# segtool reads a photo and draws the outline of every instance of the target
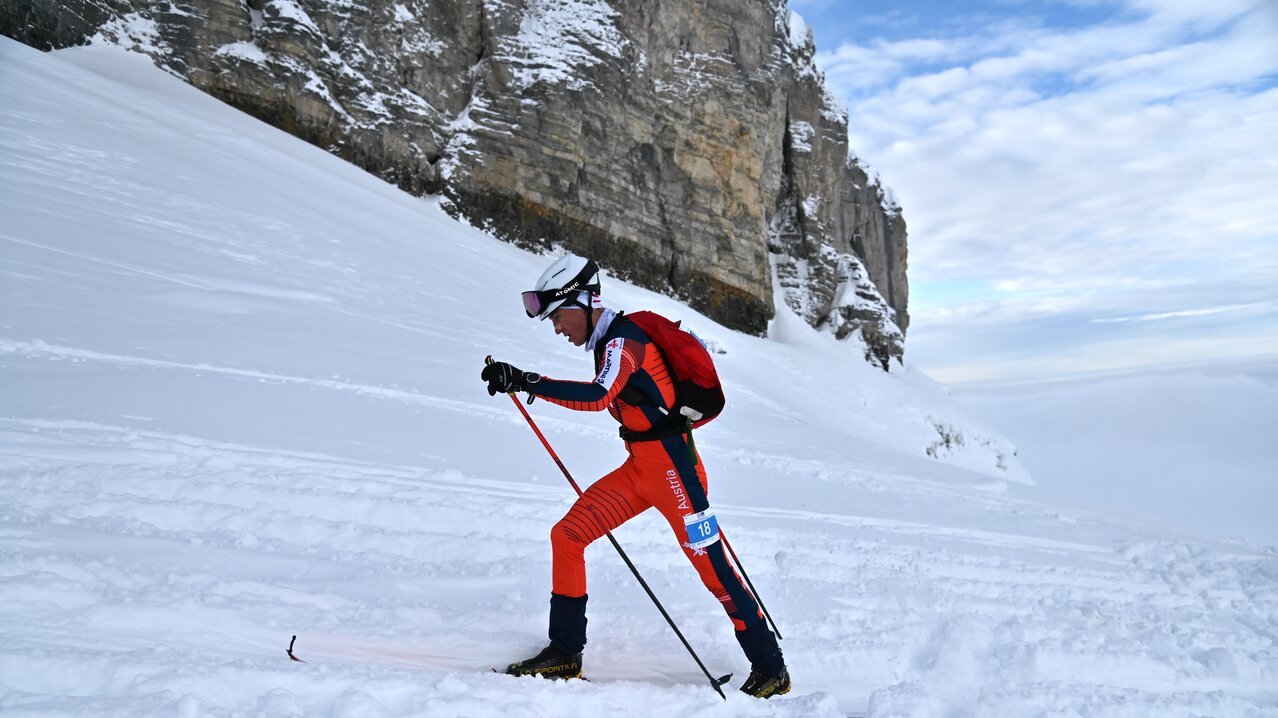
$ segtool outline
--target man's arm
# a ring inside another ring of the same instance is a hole
[[[645,347],[642,342],[620,338],[615,338],[606,345],[600,370],[594,381],[584,382],[552,379],[545,377],[528,389],[529,393],[570,409],[581,411],[600,411],[606,409],[625,386],[634,372],[641,364]]]

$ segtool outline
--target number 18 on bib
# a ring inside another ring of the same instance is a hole
[[[706,511],[690,514],[684,517],[685,528],[688,535],[688,541],[685,546],[695,551],[703,549],[719,540],[719,531],[717,519],[712,509],[707,509]]]

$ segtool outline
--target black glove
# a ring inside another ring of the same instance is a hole
[[[522,371],[506,362],[495,362],[485,366],[481,373],[481,378],[489,384],[487,388],[490,395],[520,391],[529,391],[541,378],[539,374]]]

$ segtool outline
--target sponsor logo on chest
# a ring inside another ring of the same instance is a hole
[[[605,347],[602,363],[597,377],[596,382],[606,387],[610,387],[617,374],[623,345],[623,341],[620,337],[609,342]]]

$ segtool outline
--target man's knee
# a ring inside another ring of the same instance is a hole
[[[562,549],[567,549],[573,546],[584,547],[585,543],[582,538],[571,524],[566,517],[555,524],[550,531],[550,538],[552,546],[557,550]]]

